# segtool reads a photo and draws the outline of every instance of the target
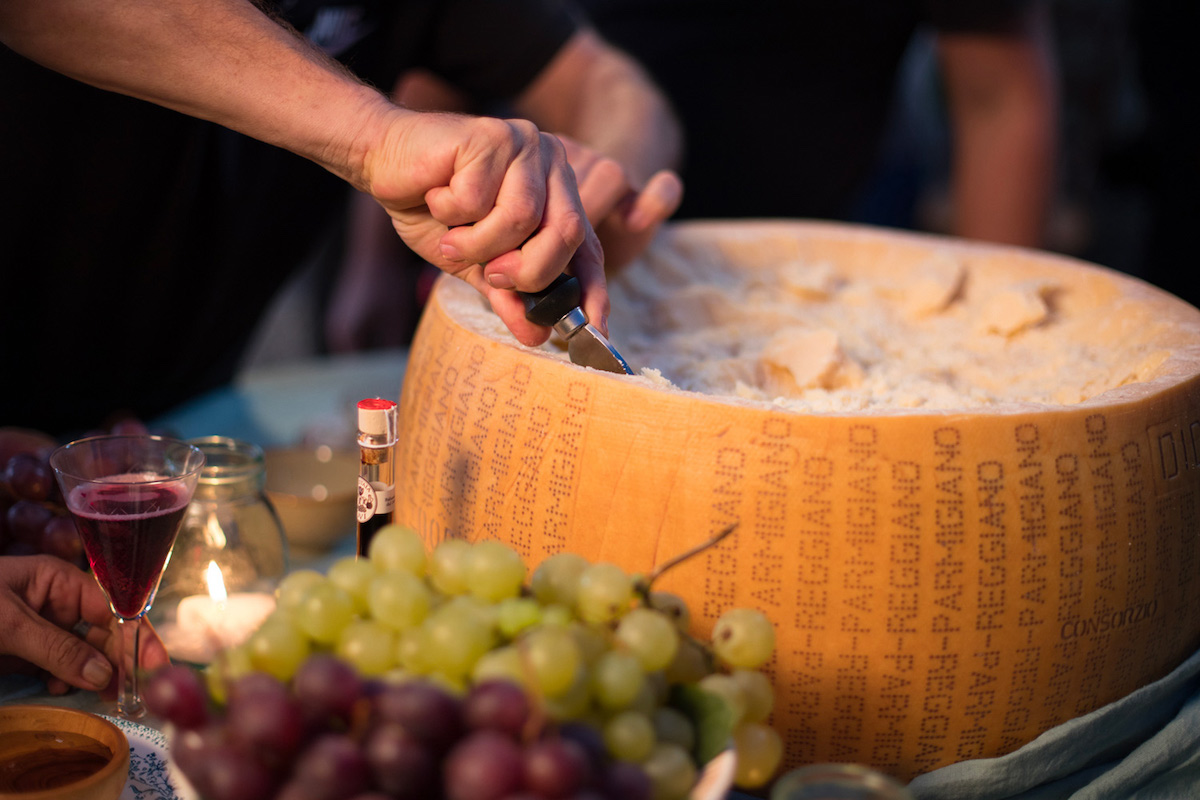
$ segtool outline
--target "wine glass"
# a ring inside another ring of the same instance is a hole
[[[141,619],[149,609],[204,464],[204,455],[198,448],[178,440],[150,435],[115,435],[84,438],[57,448],[49,460],[79,533],[94,576],[106,596],[114,616],[119,647],[117,715],[135,720],[146,713],[138,688],[139,637]]]

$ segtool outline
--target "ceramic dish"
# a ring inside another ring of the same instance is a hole
[[[125,733],[130,748],[129,779],[119,800],[189,800],[189,795],[182,790],[169,762],[168,740],[165,733],[138,723],[115,717],[103,716]]]

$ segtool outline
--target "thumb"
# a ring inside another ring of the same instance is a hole
[[[7,649],[10,653],[29,662],[68,684],[79,688],[100,691],[109,685],[113,676],[113,666],[104,655],[81,639],[44,619],[31,611],[18,615],[9,630]]]

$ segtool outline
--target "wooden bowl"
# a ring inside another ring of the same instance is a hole
[[[279,517],[291,550],[300,554],[319,554],[328,550],[345,537],[354,533],[356,526],[355,502],[359,460],[357,451],[332,450],[327,447],[303,448],[305,447],[272,449],[265,452],[266,473],[265,490]]]
[[[114,800],[120,796],[127,782],[130,760],[128,740],[121,730],[104,718],[79,710],[45,705],[27,704],[0,707],[0,800]]]

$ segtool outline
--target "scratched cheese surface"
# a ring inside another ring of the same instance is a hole
[[[779,645],[769,668],[778,695],[772,722],[784,737],[788,765],[825,761],[867,763],[903,779],[953,762],[1008,753],[1050,728],[1114,700],[1165,674],[1200,646],[1200,312],[1165,293],[1108,270],[1048,254],[842,225],[777,223],[679,223],[666,229],[647,256],[613,282],[612,336],[640,375],[619,376],[573,366],[553,347],[530,349],[515,343],[465,284],[439,281],[410,353],[402,395],[396,518],[416,527],[431,544],[449,536],[498,539],[514,545],[532,566],[562,548],[644,572],[737,522],[734,536],[667,573],[656,586],[684,596],[703,635],[729,606],[759,607],[775,621]],[[839,327],[839,309],[858,326]]]

